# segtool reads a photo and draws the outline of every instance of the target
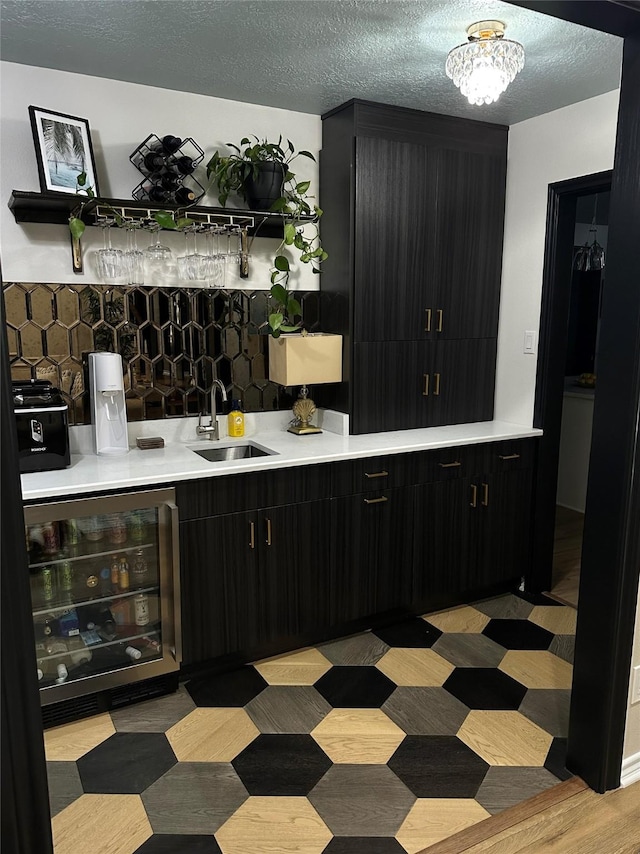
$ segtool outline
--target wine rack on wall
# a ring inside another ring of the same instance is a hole
[[[170,134],[161,138],[151,133],[133,152],[129,159],[143,176],[142,181],[133,189],[132,196],[137,201],[149,201],[155,204],[166,204],[189,205],[196,204],[204,195],[206,190],[193,175],[194,170],[203,160],[204,152],[192,138],[181,139]]]

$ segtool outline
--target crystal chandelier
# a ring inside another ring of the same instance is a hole
[[[452,49],[448,55],[445,67],[447,75],[468,99],[469,103],[478,105],[493,103],[514,79],[516,74],[524,68],[524,49],[520,43],[504,39],[505,24],[499,21],[480,21],[467,28],[468,42]]]

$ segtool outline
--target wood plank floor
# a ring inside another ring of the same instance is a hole
[[[584,514],[558,505],[556,509],[556,520],[554,546],[553,573],[553,585],[550,594],[577,608],[580,572],[582,541],[584,522]]]
[[[640,854],[640,783],[602,795],[596,794],[576,777],[527,801],[475,825],[456,835],[423,850],[420,854],[544,854]]]

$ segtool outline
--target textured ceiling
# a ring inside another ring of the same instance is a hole
[[[354,97],[500,123],[511,124],[618,87],[623,40],[494,0],[184,0],[5,0],[1,5],[0,57],[4,60],[134,82],[311,113],[320,114]],[[465,30],[469,23],[493,17],[507,22],[506,37],[523,42],[526,53],[525,69],[495,105],[470,107],[443,72],[447,51],[466,40]]]

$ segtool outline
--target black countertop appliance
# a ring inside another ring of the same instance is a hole
[[[54,388],[49,381],[16,381],[12,383],[13,402],[17,425],[20,473],[68,468],[70,461],[68,422],[68,407],[58,389]]]

